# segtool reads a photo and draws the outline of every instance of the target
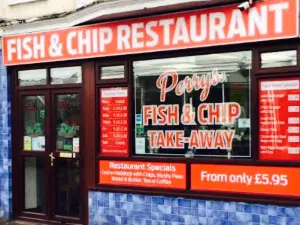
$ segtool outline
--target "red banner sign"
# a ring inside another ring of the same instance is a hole
[[[99,183],[102,184],[114,185],[133,186],[144,187],[159,188],[186,189],[186,165],[182,163],[164,163],[150,162],[116,161],[101,160],[99,163]]]
[[[101,154],[107,156],[128,156],[128,118],[128,88],[101,88],[100,100],[100,144]]]
[[[295,196],[300,197],[299,178],[300,168],[269,167],[251,166],[214,165],[209,165],[191,164],[191,189],[201,191],[231,192],[240,193],[286,196]]]
[[[190,48],[238,43],[262,41],[267,40],[289,38],[298,36],[298,0],[274,0],[270,1],[262,1],[257,3],[247,11],[240,11],[236,5],[166,15],[130,20],[106,23],[72,28],[47,32],[33,33],[14,36],[3,37],[3,57],[4,65],[12,65],[75,59],[129,54]]]
[[[260,159],[265,160],[296,161],[300,160],[300,78],[285,78],[283,79],[275,79],[261,80],[259,84],[259,153]]]

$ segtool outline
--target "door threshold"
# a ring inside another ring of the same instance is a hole
[[[57,221],[43,221],[37,222],[33,220],[27,219],[27,218],[23,220],[19,220],[9,221],[2,224],[1,222],[0,225],[61,225],[59,224],[66,225],[80,225],[82,224],[65,223],[64,223]]]
[[[3,225],[49,225],[46,223],[42,223],[38,222],[40,223],[34,222],[25,221],[19,220],[14,220],[16,221],[11,221],[3,223]]]

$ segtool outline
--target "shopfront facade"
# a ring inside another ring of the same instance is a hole
[[[274,0],[256,3],[248,10],[240,10],[236,4],[128,19],[57,30],[3,37],[3,63],[8,67],[11,86],[12,148],[12,204],[8,203],[14,218],[73,224],[192,224],[300,224],[300,188],[298,183],[300,168],[300,53],[298,0]],[[10,114],[9,107],[4,108],[5,116]]]

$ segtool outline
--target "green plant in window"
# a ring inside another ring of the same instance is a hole
[[[59,135],[64,137],[67,138],[74,138],[72,137],[76,136],[77,131],[75,130],[77,130],[75,125],[71,126],[67,125],[69,124],[63,123],[61,125],[60,123],[59,134]]]
[[[26,127],[26,131],[28,136],[39,136],[43,135],[43,132],[41,123],[34,123],[32,124],[31,124]]]

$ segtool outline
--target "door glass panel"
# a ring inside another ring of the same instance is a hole
[[[24,160],[24,179],[25,177],[24,184],[25,182],[24,189],[24,210],[32,212],[41,213],[45,212],[45,191],[44,193],[45,187],[45,164],[43,158],[39,157],[25,157]]]
[[[56,147],[58,151],[79,152],[79,145],[80,119],[81,121],[80,114],[80,107],[79,94],[65,94],[63,95],[56,95]]]
[[[73,159],[57,158],[55,163],[56,167],[56,208],[56,215],[62,216],[75,217],[79,217],[80,208],[81,204],[80,199],[80,167],[79,160]]]
[[[45,96],[27,96],[23,98],[23,114],[24,118],[23,143],[23,150],[28,151],[45,151],[45,113],[46,115],[45,107]]]

